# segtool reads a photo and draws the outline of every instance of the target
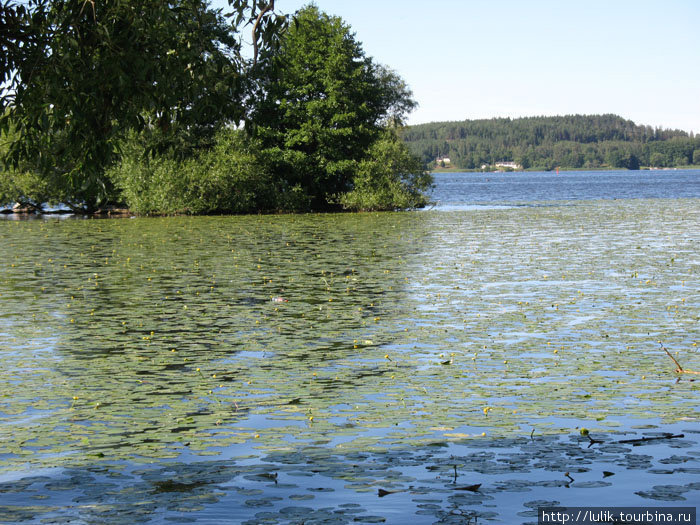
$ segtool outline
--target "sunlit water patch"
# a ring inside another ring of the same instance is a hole
[[[491,208],[502,206],[551,206],[553,201],[569,202],[602,199],[651,199],[700,198],[700,170],[615,170],[611,171],[520,172],[500,173],[434,173],[436,184],[431,196],[437,207],[444,210]]]
[[[216,522],[226,515],[254,523],[328,520],[402,523],[408,514],[420,524],[469,518],[532,522],[537,500],[555,500],[573,505],[572,495],[633,504],[697,499],[699,390],[693,374],[678,374],[664,347],[686,370],[700,370],[699,280],[700,208],[697,199],[578,202],[574,205],[387,214],[177,218],[95,221],[7,221],[0,223],[0,348],[4,365],[0,370],[0,476],[0,518],[6,521],[79,519],[136,522],[162,518]],[[629,445],[617,441],[654,432],[685,436]],[[579,433],[585,427],[597,442]]]

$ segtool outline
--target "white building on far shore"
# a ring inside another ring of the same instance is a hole
[[[502,162],[498,162],[494,165],[497,167],[508,168],[515,170],[523,169],[520,165],[515,162],[509,161],[503,161]]]
[[[511,161],[499,161],[501,162],[496,162],[494,166],[498,169],[499,168],[503,169],[522,170],[522,166],[515,162]],[[490,165],[484,164],[481,167],[482,170],[488,169]]]

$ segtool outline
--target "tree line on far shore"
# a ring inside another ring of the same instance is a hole
[[[403,140],[428,166],[434,167],[444,158],[450,158],[450,166],[471,170],[508,161],[518,163],[523,169],[586,168],[592,169],[605,168],[638,169],[642,166],[663,168],[700,165],[700,137],[680,130],[662,129],[639,125],[615,115],[572,115],[554,117],[498,118],[487,120],[470,120],[459,122],[437,122],[406,127],[401,133]]]
[[[113,0],[109,2],[76,2],[72,0],[0,1],[0,24],[7,28],[0,37],[3,50],[0,107],[0,207],[19,203],[23,208],[39,210],[46,204],[61,204],[77,212],[89,213],[110,207],[125,207],[140,214],[191,214],[295,211],[408,209],[424,206],[432,178],[398,135],[406,115],[416,106],[409,88],[396,73],[367,56],[348,25],[311,4],[291,16],[275,13],[274,0],[229,0],[228,13],[212,8],[206,0]],[[243,30],[252,32],[252,49],[245,50]]]

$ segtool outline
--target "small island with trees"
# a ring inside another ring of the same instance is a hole
[[[9,37],[3,36],[2,93],[0,112],[0,156],[4,166],[0,184],[0,204],[40,212],[46,203],[62,206],[80,214],[118,207],[140,214],[189,214],[411,209],[424,206],[432,177],[397,135],[406,115],[415,105],[411,91],[396,73],[367,56],[348,25],[311,4],[290,17],[274,13],[274,0],[231,0],[230,19],[204,1],[170,2],[132,2],[125,0],[106,3],[37,0],[26,5],[10,2],[0,13]],[[252,25],[254,56],[244,55],[240,31]]]

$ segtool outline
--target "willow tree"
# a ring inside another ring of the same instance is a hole
[[[93,210],[113,197],[110,181],[105,177],[105,169],[117,158],[119,141],[130,131],[148,128],[171,132],[176,129],[193,136],[212,135],[221,124],[244,118],[247,87],[245,73],[251,62],[241,55],[240,29],[252,25],[256,55],[275,42],[286,19],[274,14],[274,0],[228,0],[233,10],[228,21],[219,10],[212,10],[205,0],[113,0],[101,3],[95,0],[32,0],[0,4],[0,20],[4,23],[0,111],[0,132],[13,139],[3,160],[14,172],[30,171],[37,174],[50,186],[52,198],[77,209]]]

